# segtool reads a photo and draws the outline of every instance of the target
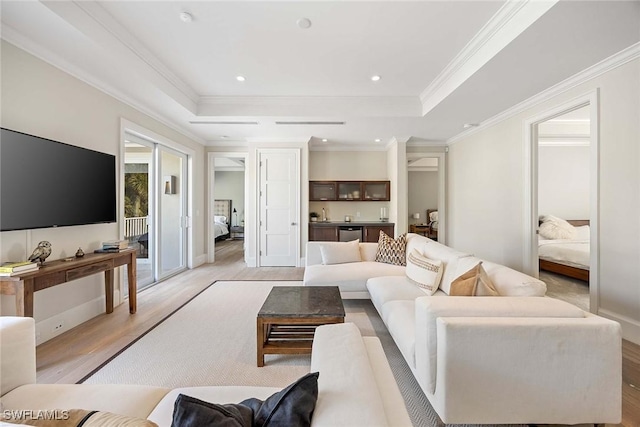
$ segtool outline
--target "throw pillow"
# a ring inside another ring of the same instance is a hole
[[[204,401],[180,393],[174,404],[174,409],[172,421],[172,427],[195,427],[212,425],[224,427],[252,427],[253,423],[253,410],[245,405],[241,404],[217,404]]]
[[[245,427],[310,426],[318,395],[318,381],[319,373],[315,372],[306,375],[281,391],[270,396],[264,401],[254,398],[247,399],[237,404],[226,404],[222,405],[203,401],[192,397],[180,394],[176,400],[173,414],[172,427],[196,427],[213,425],[224,427]]]
[[[432,260],[424,256],[414,248],[407,257],[406,276],[422,290],[429,295],[433,295],[437,291],[443,272],[443,264],[441,260]]]
[[[43,427],[114,427],[118,426],[131,427],[158,427],[157,424],[145,419],[110,413],[108,412],[77,409],[69,409],[71,410],[31,411],[28,418],[20,419],[7,418],[7,414],[12,411],[5,411],[0,420],[5,423]],[[22,412],[27,415],[27,410]]]
[[[563,219],[551,215],[547,215],[542,218],[542,223],[539,227],[539,234],[544,238],[553,240],[564,239],[574,239],[576,232],[575,227]]]
[[[323,264],[326,265],[358,262],[362,261],[360,251],[359,240],[355,240],[348,242],[340,242],[324,243],[320,245],[320,250]]]
[[[482,266],[482,260],[478,264],[451,282],[449,296],[498,296],[499,294]]]
[[[318,395],[318,380],[319,372],[314,372],[306,375],[287,387],[281,391],[271,396],[264,401],[254,398],[245,400],[240,403],[249,407],[253,410],[254,427],[263,427],[292,426],[302,427],[310,426]]]
[[[375,261],[389,264],[405,266],[406,264],[406,250],[407,238],[406,233],[401,235],[395,239],[387,235],[384,231],[380,231],[377,251]]]

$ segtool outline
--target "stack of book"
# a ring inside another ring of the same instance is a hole
[[[0,276],[12,276],[26,273],[38,270],[39,268],[38,264],[34,262],[28,261],[21,262],[11,262],[3,263],[0,267]]]
[[[102,243],[102,248],[94,251],[94,252],[99,253],[108,253],[119,252],[122,250],[127,249],[129,244],[128,240],[113,240],[111,241],[106,241]]]

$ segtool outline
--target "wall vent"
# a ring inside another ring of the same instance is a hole
[[[203,120],[199,120],[197,121],[191,121],[188,123],[193,124],[205,124],[226,125],[257,125],[260,123],[256,121],[213,121]]]
[[[276,121],[275,123],[278,125],[343,125],[347,122],[341,121]]]

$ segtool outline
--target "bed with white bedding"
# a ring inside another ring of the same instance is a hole
[[[216,241],[226,239],[230,237],[230,232],[229,225],[232,212],[232,204],[230,199],[216,199],[214,202],[214,220],[213,224],[214,234]]]
[[[589,225],[577,225],[588,223],[588,221],[582,220],[567,221],[575,226],[571,238],[557,239],[549,239],[539,234],[539,241],[538,250],[540,270],[545,270],[586,281],[589,281],[590,245],[590,229]]]

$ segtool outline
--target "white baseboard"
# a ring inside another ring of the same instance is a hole
[[[257,259],[254,257],[246,257],[245,262],[246,260],[247,267],[257,267]]]
[[[304,267],[306,264],[306,257],[304,257],[300,258],[300,259],[298,267]]]
[[[36,345],[41,344],[105,312],[105,297],[101,296],[71,309],[36,323],[35,327],[36,331]],[[118,301],[120,301],[120,291],[114,290],[114,305],[118,305]],[[56,330],[55,326],[62,324],[62,327]]]
[[[598,309],[598,315],[602,316],[609,319],[616,321],[621,324],[622,328],[622,332],[623,338],[636,344],[640,345],[640,322],[634,319],[613,312],[605,309]]]

